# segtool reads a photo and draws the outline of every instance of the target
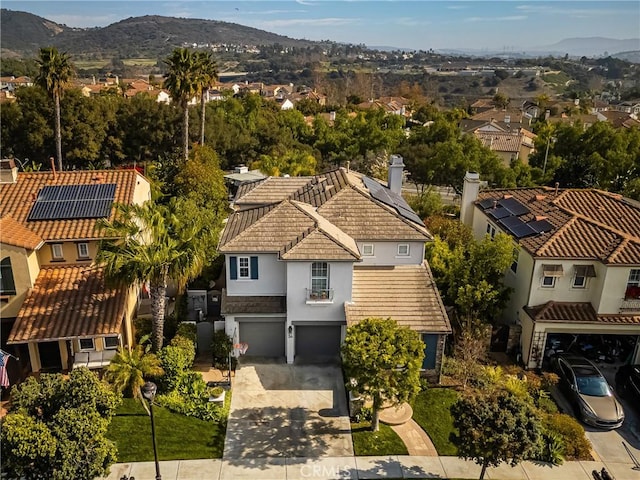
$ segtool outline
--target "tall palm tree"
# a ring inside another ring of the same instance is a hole
[[[138,345],[131,350],[124,348],[120,348],[115,356],[111,361],[105,372],[105,379],[113,385],[116,390],[128,397],[141,398],[141,388],[149,377],[158,376],[164,374],[160,360],[155,354],[145,351],[142,345]]]
[[[37,61],[39,67],[39,71],[36,77],[36,83],[46,90],[53,99],[55,106],[55,122],[56,152],[58,167],[59,171],[63,171],[61,137],[61,126],[60,99],[66,87],[75,74],[73,66],[67,53],[61,53],[54,47],[45,47],[40,49],[39,57]]]
[[[198,78],[198,89],[200,92],[201,122],[200,141],[200,145],[204,145],[205,137],[205,130],[206,108],[205,97],[208,89],[211,87],[212,83],[218,79],[217,65],[210,52],[197,52],[196,56],[197,62]]]
[[[96,227],[105,234],[96,257],[96,262],[104,267],[105,277],[109,283],[124,285],[140,285],[148,282],[151,301],[152,325],[152,351],[157,353],[163,344],[163,335],[166,291],[167,283],[172,280],[181,292],[187,283],[200,274],[208,259],[207,255],[215,241],[215,233],[209,223],[202,221],[201,215],[194,215],[182,201],[172,198],[168,205],[160,205],[150,201],[142,205],[129,205],[117,204],[114,220],[101,219]]]
[[[185,48],[177,48],[172,53],[164,62],[168,67],[168,71],[165,77],[165,87],[169,92],[172,98],[179,106],[182,110],[183,116],[183,139],[184,160],[188,160],[189,140],[189,113],[188,109],[189,103],[199,92],[198,84],[198,63],[196,54]]]

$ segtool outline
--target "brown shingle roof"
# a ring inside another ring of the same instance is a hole
[[[60,339],[67,339],[82,336],[92,336],[115,335],[119,333],[125,312],[127,298],[126,289],[112,289],[105,286],[102,269],[90,268],[83,266],[66,266],[64,267],[45,267],[41,269],[32,290],[23,304],[8,339],[8,343],[24,343],[30,341],[46,341]]]
[[[542,305],[531,307],[525,307],[525,311],[534,321],[549,322],[567,322],[590,323],[623,324],[640,324],[640,315],[620,314],[621,315],[611,314],[598,315],[590,302],[557,302],[551,301]]]
[[[17,222],[26,226],[45,240],[64,240],[100,238],[101,234],[95,231],[95,226],[97,219],[79,219],[59,220],[27,221],[28,214],[41,188],[50,185],[70,185],[102,183],[116,183],[116,188],[114,201],[121,203],[131,203],[138,178],[137,172],[133,170],[107,170],[103,171],[74,171],[53,173],[49,172],[18,173],[17,183],[0,184],[0,216],[11,215]]]
[[[532,255],[537,258],[567,258],[599,260],[604,263],[626,265],[640,265],[640,204],[615,194],[593,189],[573,189],[561,190],[556,194],[553,188],[536,188],[506,189],[480,191],[477,204],[484,199],[499,199],[510,195],[530,209],[530,213],[520,216],[524,222],[544,218],[555,227],[549,232],[518,239],[519,244]]]
[[[30,250],[35,250],[44,241],[40,236],[14,220],[11,216],[7,215],[0,219],[0,243],[24,248]]]
[[[221,304],[221,312],[225,314],[250,313],[258,313],[262,314],[269,313],[286,313],[286,296],[228,296],[225,289],[223,292]]]
[[[518,153],[522,142],[522,135],[518,132],[489,132],[477,131],[473,133],[479,140],[483,146],[489,148],[494,151],[507,152],[513,152]]]
[[[235,204],[239,206],[248,205],[261,205],[275,203],[279,202],[288,198],[301,187],[309,183],[312,177],[269,177],[265,179],[247,183],[240,186],[236,195]]]
[[[368,317],[390,317],[402,325],[417,331],[426,332],[449,333],[451,329],[448,317],[429,268],[426,262],[420,265],[407,265],[387,267],[354,266],[353,273],[352,302],[344,305],[348,325],[353,325]]]

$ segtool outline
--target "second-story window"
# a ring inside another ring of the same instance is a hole
[[[593,265],[574,265],[575,275],[574,274],[573,288],[586,288],[587,284],[588,278],[596,276],[595,271]]]
[[[549,276],[543,276],[541,286],[544,288],[554,288],[555,286],[555,278],[557,277]]]
[[[362,255],[365,256],[373,256],[374,254],[374,245],[372,244],[363,244],[362,249]]]
[[[60,243],[56,243],[51,245],[52,260],[63,260],[64,258],[63,249],[63,245]]]
[[[81,259],[88,259],[89,257],[89,252],[88,243],[79,243],[77,244],[78,254],[78,258]]]
[[[491,238],[492,239],[494,238],[496,234],[496,230],[494,226],[489,223],[487,223],[487,227],[486,232]]]
[[[328,291],[329,287],[329,266],[327,262],[313,262],[311,272],[311,290],[313,294],[319,295],[323,293]]]
[[[16,293],[15,284],[12,269],[11,261],[9,257],[5,257],[0,263],[0,295],[15,295]]]
[[[238,278],[243,278],[247,279],[250,278],[250,261],[249,257],[238,257]]]
[[[410,251],[409,246],[408,244],[399,244],[397,250],[397,255],[400,256],[409,256]]]
[[[625,299],[640,299],[640,269],[631,269],[629,275],[625,296]]]

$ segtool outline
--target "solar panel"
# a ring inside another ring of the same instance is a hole
[[[529,208],[528,208],[513,197],[509,197],[511,198],[507,198],[499,200],[498,205],[503,207],[509,210],[512,215],[519,216],[530,212]]]
[[[403,217],[417,224],[424,226],[422,219],[416,214],[401,196],[390,190],[371,178],[364,176],[363,181],[371,196],[382,203],[393,208]]]
[[[83,185],[65,185],[45,186],[39,191],[38,196],[26,220],[57,220],[91,218],[101,218],[108,217],[115,197],[116,184],[85,184]]]
[[[524,223],[520,218],[513,216],[510,216],[500,219],[500,223],[509,229],[515,227],[519,226],[524,224]]]
[[[509,229],[514,236],[519,239],[522,238],[532,235],[536,233],[534,229],[532,228],[527,224],[523,224],[521,225],[515,226]]]
[[[511,216],[511,214],[507,209],[499,207],[500,208],[492,209],[487,211],[487,215],[497,220],[500,219]]]
[[[537,221],[533,221],[528,223],[529,226],[537,233],[543,233],[551,231],[554,228],[552,224],[546,220],[541,220]]]
[[[479,204],[482,208],[484,210],[493,206],[496,201],[495,199],[489,198],[481,201]]]

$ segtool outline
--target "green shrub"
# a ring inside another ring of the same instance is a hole
[[[166,394],[157,396],[157,402],[164,407],[174,412],[208,421],[217,421],[222,420],[225,414],[225,410],[223,406],[216,402],[208,402],[213,390],[206,385],[199,372],[187,372],[179,378],[175,389]]]
[[[195,346],[193,342],[187,338],[181,336],[177,336],[172,339],[171,344],[166,346],[161,349],[158,355],[160,359],[162,367],[165,373],[160,379],[161,389],[164,391],[170,391],[176,388],[182,376],[188,374],[193,364],[195,357]]]
[[[543,412],[547,414],[554,414],[558,413],[558,408],[555,402],[552,398],[546,397],[540,397],[536,402],[539,409]]]
[[[213,397],[218,397],[222,395],[224,391],[224,389],[220,386],[219,386],[212,388],[210,391],[210,395]]]
[[[564,446],[564,457],[568,460],[592,460],[591,453],[591,445],[586,436],[583,428],[578,421],[569,415],[565,414],[555,413],[544,417],[542,422],[546,434],[550,435],[554,434],[560,437]]]
[[[214,332],[212,345],[214,366],[215,365],[219,368],[227,368],[229,356],[233,349],[233,342],[232,338],[228,336],[224,330],[219,330]]]
[[[552,432],[544,432],[541,438],[541,443],[538,455],[533,459],[550,463],[554,465],[561,465],[563,462],[563,453],[566,449],[562,437],[556,433]]]
[[[134,320],[135,338],[135,343],[139,345],[141,339],[146,336],[150,336],[152,332],[152,318],[137,318]]]
[[[178,324],[176,332],[176,336],[184,337],[188,339],[195,343],[197,339],[197,328],[195,324],[191,323],[186,323],[182,322]]]

